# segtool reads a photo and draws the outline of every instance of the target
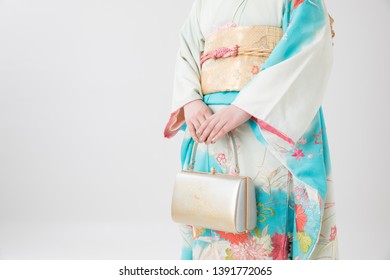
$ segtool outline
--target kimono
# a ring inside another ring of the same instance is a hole
[[[330,156],[322,103],[333,64],[333,48],[331,20],[323,0],[195,0],[189,14],[180,30],[180,45],[176,59],[171,114],[165,127],[164,136],[171,139],[180,130],[184,132],[181,148],[181,167],[187,170],[194,142],[185,123],[183,106],[200,98],[214,112],[233,104],[251,114],[250,119],[233,130],[236,142],[241,175],[250,176],[255,184],[257,208],[257,225],[255,229],[243,234],[235,234],[204,228],[197,229],[198,237],[193,238],[191,225],[178,224],[182,238],[181,259],[269,259],[273,260],[284,259],[338,259],[338,240],[335,211],[335,203]],[[268,25],[282,27],[283,35],[261,68],[240,91],[224,91],[202,94],[200,80],[201,69],[199,61],[206,37],[214,31],[232,23],[239,25]],[[194,171],[209,171],[212,166],[220,173],[234,173],[234,163],[233,151],[228,136],[224,136],[214,144],[199,143],[195,160]]]

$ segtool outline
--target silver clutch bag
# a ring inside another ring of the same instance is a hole
[[[257,223],[257,211],[255,189],[252,180],[249,176],[240,176],[238,163],[236,146],[234,138],[231,132],[228,132],[233,144],[234,154],[237,171],[238,175],[230,174],[215,173],[215,168],[213,167],[210,172],[202,172],[194,171],[195,155],[198,143],[195,142],[192,153],[188,170],[181,170],[176,176],[174,186],[171,208],[171,214],[173,221],[184,224],[227,232],[236,233],[241,233],[246,232],[255,228]]]

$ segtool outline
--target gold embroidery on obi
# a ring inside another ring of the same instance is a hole
[[[240,25],[218,30],[206,37],[204,50],[201,56],[201,88],[203,94],[221,91],[229,91],[234,90],[238,91],[255,75],[259,72],[262,66],[272,51],[283,35],[282,27],[257,25]]]

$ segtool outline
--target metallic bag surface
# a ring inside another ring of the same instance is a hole
[[[206,172],[193,171],[194,166],[196,149],[198,143],[195,142],[192,153],[189,168],[188,170],[181,170],[177,175],[175,181],[171,207],[171,212],[172,218],[175,222],[200,227],[234,233],[242,233],[255,228],[257,221],[257,212],[255,190],[252,180],[249,176],[239,176],[239,171],[236,146],[234,138],[231,132],[227,132],[233,144],[237,175],[231,174],[215,173],[215,168],[213,167],[210,173]]]

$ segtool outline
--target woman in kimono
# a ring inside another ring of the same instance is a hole
[[[180,224],[182,243],[181,259],[338,259],[338,243],[330,157],[325,124],[321,105],[333,64],[332,20],[327,11],[324,0],[195,0],[189,14],[180,31],[180,45],[176,61],[171,114],[164,130],[165,138],[171,138],[180,130],[184,131],[181,149],[181,163],[183,170],[188,167],[194,141],[198,142],[194,170],[209,172],[213,166],[217,173],[236,174],[232,147],[227,132],[231,131],[235,139],[241,175],[250,176],[255,184],[257,208],[257,225],[255,229],[243,234],[237,234]],[[246,56],[239,44],[206,50],[206,45],[217,32],[233,31],[235,27],[254,26],[267,26],[267,33],[257,42],[263,62],[257,62],[229,71],[218,67],[214,62],[231,59],[229,66],[234,66],[234,60]]]

